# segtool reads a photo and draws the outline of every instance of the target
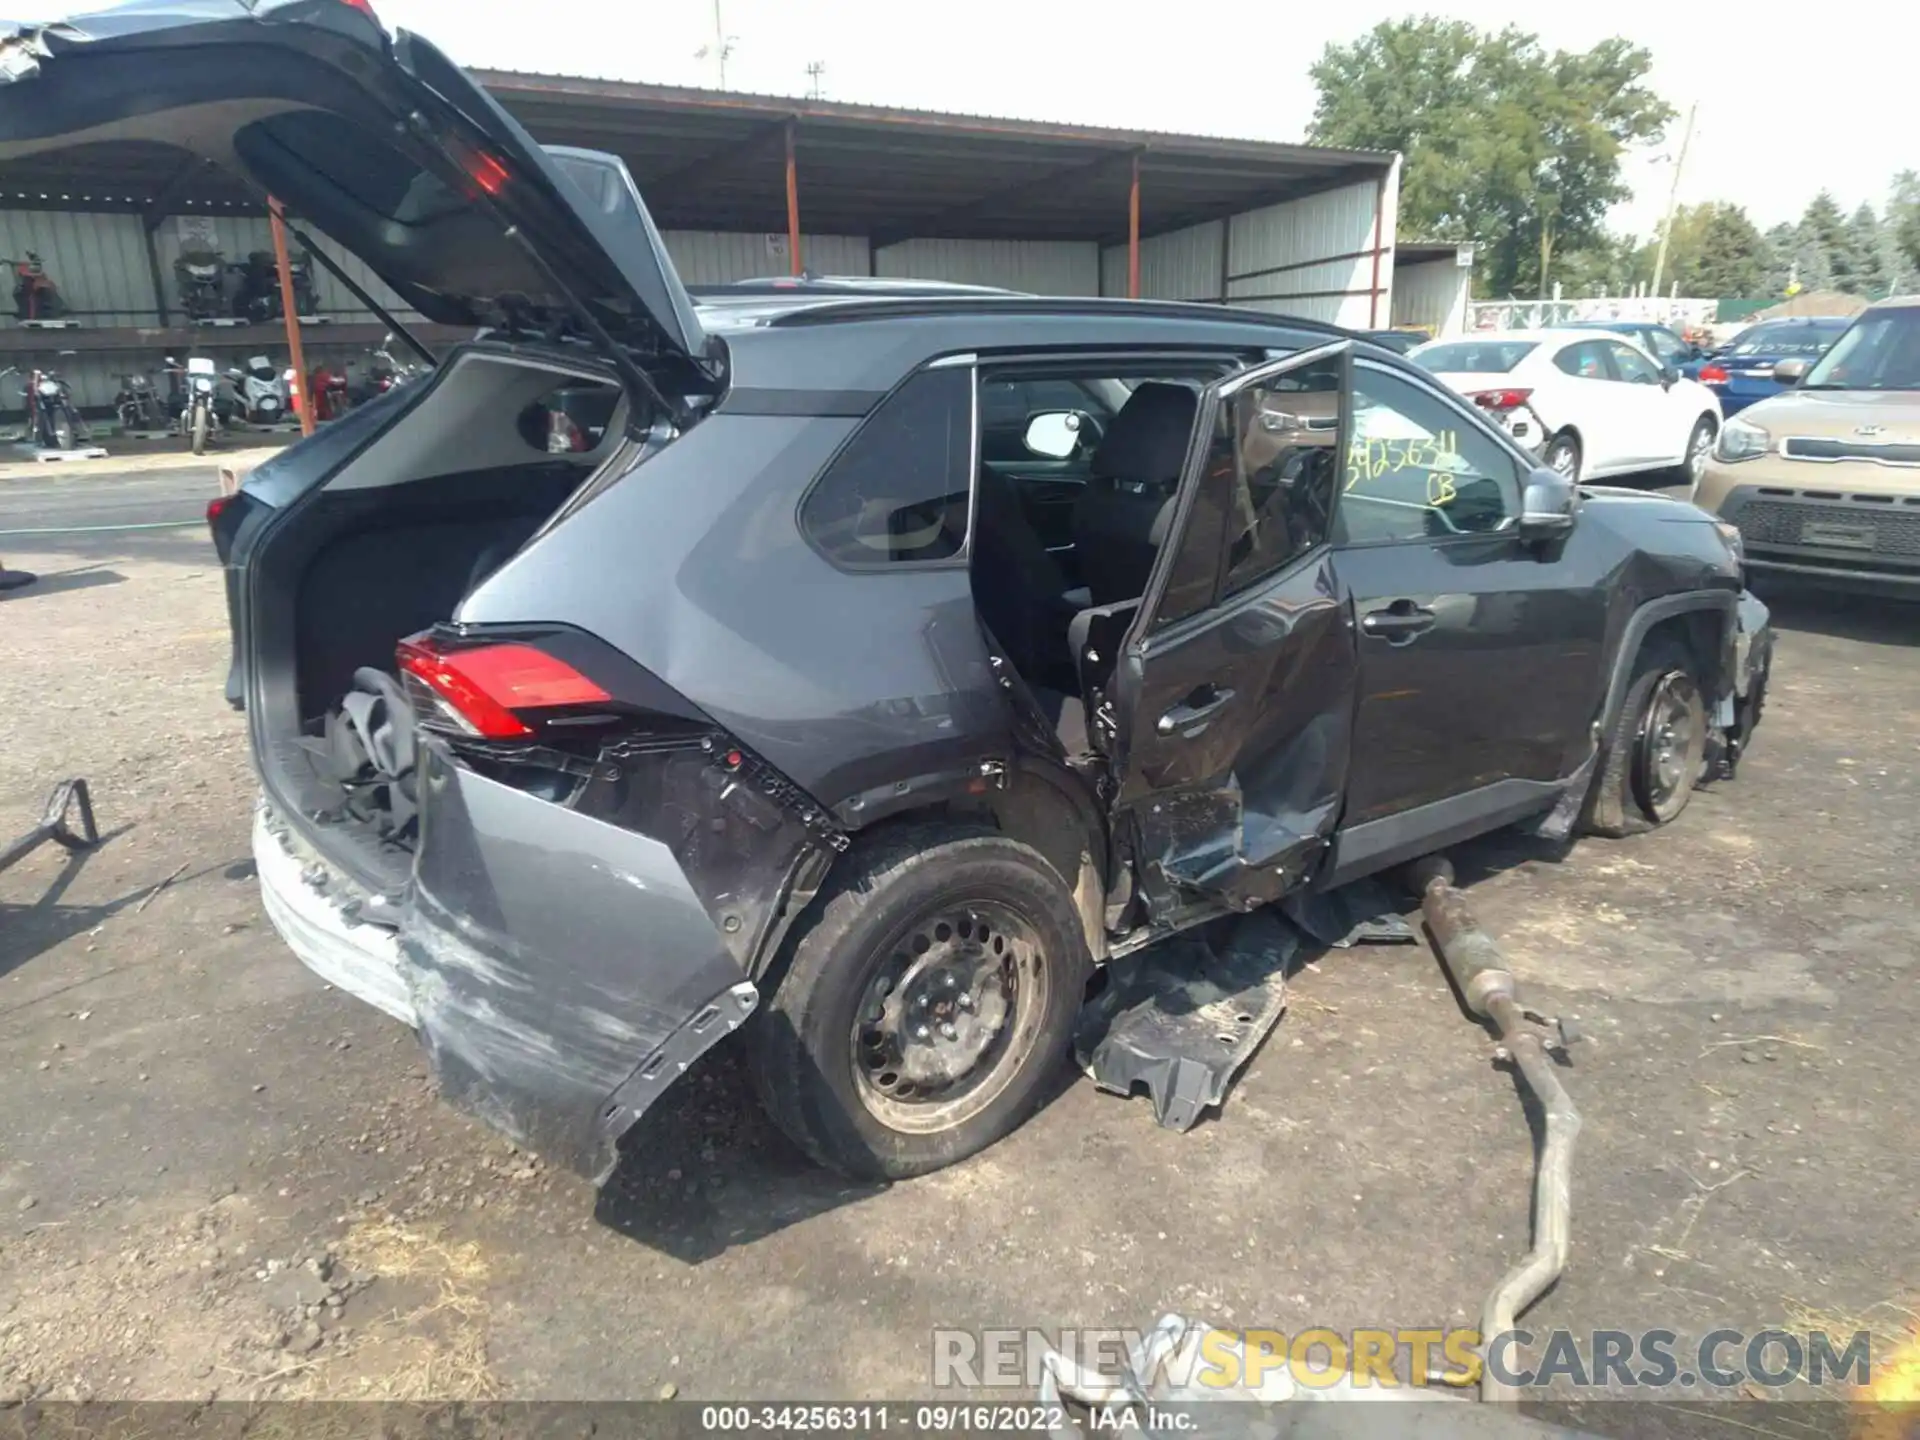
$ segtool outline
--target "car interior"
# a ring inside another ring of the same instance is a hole
[[[1203,385],[1223,368],[1215,366],[1184,376],[1144,378],[1003,372],[982,376],[983,391],[1042,404],[1059,398],[1063,379],[1081,391],[1089,408],[1073,412],[1066,454],[1040,453],[1026,442],[1049,437],[1048,420],[1062,411],[1019,407],[1025,418],[1016,438],[986,437],[977,482],[972,572],[975,601],[982,618],[1038,701],[1070,759],[1090,752],[1077,658],[1096,618],[1129,617],[1143,594],[1169,523]],[[1116,411],[1104,406],[1123,395]]]
[[[992,371],[981,378],[983,427],[973,542],[972,583],[979,613],[1038,702],[1070,762],[1091,756],[1087,705],[1098,706],[1116,647],[1131,624],[1169,530],[1204,386],[1234,367],[1223,361],[1182,374],[1163,370],[1138,378]],[[1303,535],[1324,536],[1336,479],[1339,412],[1337,368],[1250,391],[1225,419],[1206,466],[1231,471],[1227,565],[1263,573],[1292,553]],[[1070,412],[1066,426],[1058,423],[1062,380],[1078,386],[1095,408]],[[1007,420],[1024,413],[1016,444],[1009,444]],[[1098,410],[1101,396],[1125,396],[1111,414]],[[1009,393],[1034,403],[1015,407]]]

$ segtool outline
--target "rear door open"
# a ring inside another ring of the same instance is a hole
[[[1248,909],[1278,898],[1311,873],[1340,818],[1347,776],[1356,680],[1355,639],[1333,568],[1330,525],[1339,490],[1351,388],[1350,347],[1343,341],[1236,373],[1204,391],[1175,514],[1138,612],[1120,648],[1110,690],[1116,726],[1114,822],[1134,846],[1136,875],[1155,924],[1176,922],[1195,909]]]

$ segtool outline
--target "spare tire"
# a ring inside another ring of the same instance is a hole
[[[321,776],[335,788],[337,807],[346,817],[373,825],[382,838],[399,843],[411,842],[417,825],[418,808],[416,788],[417,746],[415,713],[398,680],[390,674],[367,666],[354,671],[354,686],[327,717],[321,739],[307,745]]]

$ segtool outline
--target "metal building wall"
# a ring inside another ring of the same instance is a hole
[[[1390,315],[1398,164],[1385,183],[1366,181],[1232,217],[1230,237],[1228,299],[1235,304],[1365,329],[1385,326]],[[1380,294],[1371,294],[1377,272]],[[1384,250],[1377,258],[1372,252],[1378,242]]]
[[[155,323],[153,293],[140,218],[126,214],[0,210],[0,255],[19,260],[30,251],[39,255],[72,315],[89,326],[123,326]],[[12,312],[12,275],[6,277],[3,303],[8,314]]]
[[[1425,329],[1437,337],[1458,334],[1466,328],[1472,269],[1447,259],[1397,267],[1394,274],[1391,319],[1392,327]]]
[[[271,225],[264,216],[198,215],[165,217],[153,234],[170,321],[182,323],[175,263],[183,248],[183,228],[210,231],[215,248],[229,264],[243,262],[251,251],[272,251]],[[414,313],[355,256],[295,220],[295,226],[306,231],[353,279],[400,319],[415,318]],[[320,314],[343,323],[370,323],[377,319],[324,269],[315,264],[313,274]],[[147,323],[152,323],[153,307],[149,299]],[[291,247],[299,249],[298,242],[289,239]]]
[[[788,274],[792,265],[787,252],[788,237],[784,234],[689,231],[665,231],[662,236],[683,282],[689,285],[721,284]],[[868,239],[864,236],[801,234],[802,265],[812,274],[866,276],[870,269]]]
[[[1102,264],[1098,245],[1092,242],[928,239],[911,239],[874,251],[874,274],[885,277],[940,280],[994,286],[1048,295],[1099,295]]]
[[[1213,221],[1141,240],[1141,298],[1210,302],[1221,300],[1223,221]],[[1125,244],[1107,247],[1102,254],[1102,294],[1123,297],[1127,294],[1128,249]]]

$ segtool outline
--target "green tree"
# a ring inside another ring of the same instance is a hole
[[[1848,221],[1844,231],[1844,242],[1836,257],[1836,281],[1842,289],[1854,294],[1875,298],[1883,298],[1889,278],[1883,249],[1881,224],[1871,204],[1863,203]]]
[[[1674,213],[1663,292],[1671,282],[1677,282],[1681,295],[1695,297],[1758,297],[1766,294],[1771,259],[1767,240],[1740,206],[1718,201],[1678,207]]]
[[[1549,292],[1558,256],[1599,251],[1602,269],[1616,262],[1602,225],[1607,210],[1628,193],[1620,178],[1620,161],[1627,147],[1658,138],[1674,112],[1645,83],[1649,54],[1622,39],[1609,39],[1584,52],[1546,51],[1534,36],[1512,27],[1488,35],[1463,22],[1429,16],[1381,23],[1348,45],[1328,45],[1310,71],[1318,92],[1310,135],[1317,143],[1399,150],[1406,156],[1401,195],[1401,231],[1407,235],[1476,241],[1479,279],[1493,293]]]
[[[1793,268],[1798,249],[1798,231],[1791,222],[1783,222],[1771,228],[1765,235],[1767,270],[1761,293],[1768,296],[1782,296],[1793,276]]]
[[[1844,252],[1847,242],[1844,218],[1831,192],[1821,190],[1809,203],[1796,227],[1794,259],[1797,263],[1799,284],[1809,291],[1834,289],[1841,284],[1847,261]]]
[[[1635,238],[1603,234],[1594,241],[1560,252],[1554,262],[1554,276],[1569,296],[1620,295],[1628,293],[1636,282],[1645,279],[1651,268],[1651,252]]]
[[[1906,169],[1895,176],[1886,214],[1886,224],[1902,275],[1898,277],[1907,289],[1916,288],[1916,272],[1920,272],[1920,173]]]

